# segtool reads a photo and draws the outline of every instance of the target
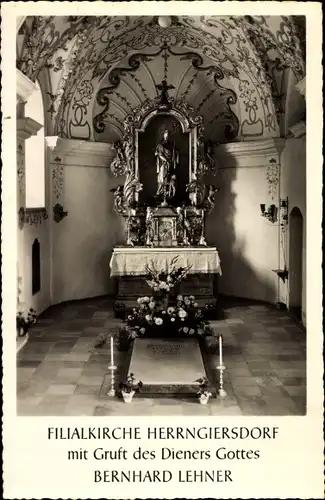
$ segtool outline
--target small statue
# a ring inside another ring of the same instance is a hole
[[[208,185],[207,188],[208,188],[208,192],[206,200],[209,213],[212,211],[215,205],[215,196],[216,194],[219,190],[219,188],[217,188],[213,185]]]
[[[151,207],[147,207],[146,218],[146,245],[149,246],[153,246],[154,231],[153,224],[153,211]]]
[[[189,197],[191,205],[195,207],[196,207],[202,204],[204,197],[204,190],[203,188],[197,180],[193,180],[186,186],[186,190],[189,194]]]
[[[110,190],[113,194],[114,198],[114,208],[115,212],[119,215],[123,215],[125,211],[125,207],[124,190],[124,186],[122,185],[118,185],[117,187]]]

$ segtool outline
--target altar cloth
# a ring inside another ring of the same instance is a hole
[[[179,257],[174,264],[176,268],[191,266],[188,273],[195,274],[215,274],[222,275],[219,255],[215,247],[182,247],[178,248],[166,247],[158,247],[154,248],[146,247],[115,247],[110,262],[110,276],[143,276],[147,275],[146,266],[152,267],[152,262],[157,270],[163,272],[168,272],[171,268],[171,262],[175,257]]]

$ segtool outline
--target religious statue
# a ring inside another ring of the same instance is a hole
[[[153,215],[153,210],[151,207],[147,207],[146,216],[146,244],[147,246],[151,246],[153,245],[154,231],[153,222],[154,224]]]
[[[173,142],[168,139],[168,130],[166,129],[163,134],[163,139],[158,144],[155,151],[157,171],[158,188],[156,195],[164,197],[163,198],[162,206],[168,206],[166,199],[168,198],[172,199],[176,193],[176,170],[179,163],[179,154]]]
[[[110,190],[113,194],[114,198],[114,208],[115,212],[119,215],[123,215],[125,211],[125,204],[124,195],[123,191],[124,189],[123,185],[118,185],[117,187]]]
[[[186,187],[186,191],[189,193],[189,197],[191,205],[194,207],[200,206],[202,203],[204,199],[204,187],[202,187],[200,183],[196,180],[192,180]]]
[[[208,213],[211,213],[215,205],[215,196],[219,189],[213,185],[209,185],[207,186],[208,190],[207,196],[206,198],[206,202]]]

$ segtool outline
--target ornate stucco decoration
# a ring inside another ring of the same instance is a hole
[[[27,209],[22,207],[19,209],[18,216],[18,223],[21,230],[23,228],[25,223],[36,226],[36,227],[39,225],[48,218],[48,214],[46,209],[44,208],[33,208]]]

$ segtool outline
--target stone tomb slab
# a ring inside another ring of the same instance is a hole
[[[196,339],[163,339],[144,338],[135,340],[128,373],[134,373],[136,379],[143,381],[143,386],[140,392],[136,396],[147,395],[172,395],[195,396],[198,390],[199,385],[196,380],[204,376],[208,377],[202,356],[199,341]],[[214,395],[216,390],[212,387],[211,391]]]

